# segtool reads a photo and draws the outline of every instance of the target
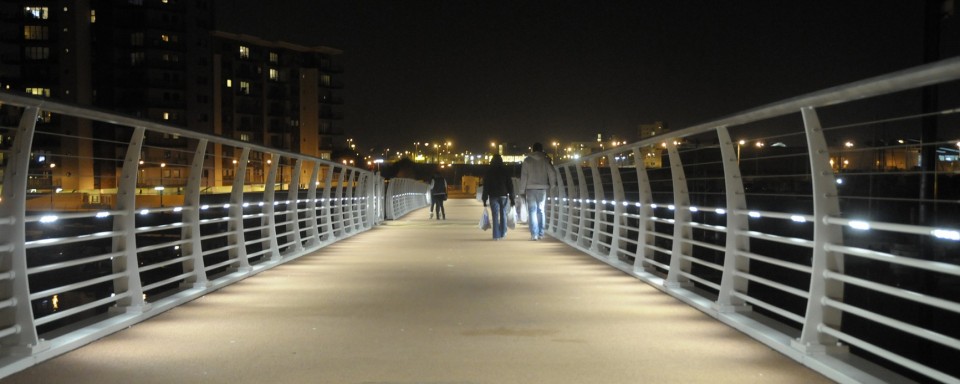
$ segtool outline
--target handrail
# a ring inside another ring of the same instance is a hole
[[[548,234],[650,284],[839,382],[938,381],[960,383],[960,369],[949,356],[958,356],[960,298],[953,287],[960,272],[960,219],[960,201],[952,193],[960,181],[960,158],[927,158],[935,164],[921,171],[915,158],[926,152],[956,153],[958,132],[940,133],[949,139],[917,137],[928,115],[949,116],[960,100],[941,99],[941,109],[928,113],[896,110],[889,105],[908,105],[919,93],[903,92],[930,86],[957,86],[960,70],[958,57],[819,91],[587,155],[555,166],[560,180],[548,199]],[[752,147],[737,139],[763,133],[758,127],[776,127],[769,139],[793,138],[788,147],[764,147],[764,137],[750,139]],[[925,177],[936,181],[932,195],[918,194]]]
[[[21,113],[18,128],[2,134],[13,137],[13,146],[4,152],[5,165],[0,206],[0,275],[5,288],[0,304],[0,378],[125,328],[201,296],[379,225],[385,218],[384,201],[403,200],[403,210],[390,212],[391,219],[427,205],[406,195],[423,183],[404,179],[390,180],[393,185],[411,185],[396,192],[398,197],[384,192],[385,180],[376,173],[311,156],[76,105],[0,92],[0,108]],[[30,155],[37,150],[59,160],[56,170],[68,169],[78,191],[104,199],[87,207],[84,201],[72,201],[53,190],[34,192],[27,181],[33,167],[38,167]],[[176,150],[188,154],[161,164],[140,165],[140,157],[164,159],[163,146],[144,146],[148,133],[173,134],[189,144]],[[59,129],[55,135],[37,129],[40,114],[74,118],[79,129]],[[62,141],[62,149],[33,145],[38,134]],[[173,168],[184,185],[165,189],[162,181]],[[160,186],[145,189],[138,179],[159,180]],[[112,134],[110,141],[96,138],[106,132]],[[232,159],[222,155],[230,148]]]

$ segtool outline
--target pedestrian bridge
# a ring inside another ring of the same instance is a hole
[[[425,208],[204,296],[82,348],[4,379],[4,383],[189,383],[194,382],[273,383],[546,383],[711,382],[802,383],[829,382],[826,378],[703,313],[553,238],[533,243],[523,227],[509,233],[505,241],[495,242],[476,226],[482,207],[476,200],[448,199],[446,221],[430,220]]]
[[[813,381],[827,379],[843,382],[960,382],[960,141],[959,59],[951,59],[790,99],[696,126],[666,132],[555,164],[560,179],[547,203],[548,241],[534,242],[514,231],[501,243],[474,227],[481,209],[475,199],[451,200],[446,220],[426,220],[427,185],[419,180],[392,178],[324,159],[44,99],[0,92],[4,169],[0,224],[0,375],[7,382],[107,380],[151,382],[196,381],[455,382]]]

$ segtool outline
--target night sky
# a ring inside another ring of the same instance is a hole
[[[485,151],[491,141],[517,143],[587,141],[602,133],[635,142],[638,124],[662,121],[678,129],[817,90],[915,66],[923,63],[924,2],[919,0],[708,1],[658,0],[615,1],[433,0],[339,0],[218,0],[218,25],[221,30],[311,46],[325,45],[345,51],[337,60],[345,67],[343,92],[346,136],[354,138],[361,148],[383,147],[413,149],[413,142],[452,140],[455,150]],[[944,30],[945,45],[957,45],[955,15]]]

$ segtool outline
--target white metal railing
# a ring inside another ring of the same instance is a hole
[[[387,185],[387,194],[386,207],[385,211],[387,220],[392,220],[401,217],[414,210],[422,208],[428,205],[429,201],[429,184],[422,181],[411,179],[391,179]]]
[[[556,166],[560,184],[548,200],[549,234],[651,284],[835,380],[845,382],[934,381],[960,383],[960,223],[960,101],[957,97],[960,59],[951,59],[787,100],[700,125],[661,134]],[[941,95],[938,105],[920,103],[930,92]]]
[[[316,158],[124,116],[35,98],[0,93],[0,144],[4,161],[0,228],[0,378],[66,352],[220,288],[369,229],[385,220],[384,202],[404,201],[399,211],[391,210],[391,218],[426,204],[384,194],[384,180],[375,173]],[[410,193],[417,183],[394,178],[392,185],[412,185],[394,193]]]

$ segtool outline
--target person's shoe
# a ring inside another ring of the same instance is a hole
[[[532,241],[536,241],[539,239],[535,236],[533,236],[529,239]]]
[[[446,220],[445,213],[443,216],[443,220]]]
[[[430,216],[429,218],[432,219],[433,218],[433,214],[431,211]]]

